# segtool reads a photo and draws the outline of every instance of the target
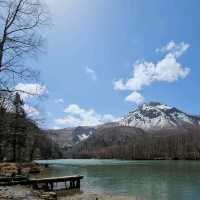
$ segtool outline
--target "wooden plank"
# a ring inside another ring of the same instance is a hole
[[[83,176],[66,176],[62,177],[54,177],[48,178],[34,179],[30,179],[29,182],[34,183],[43,183],[50,182],[48,183],[53,182],[63,182],[70,181],[79,180],[83,179]]]
[[[77,175],[79,176],[72,176],[56,177],[46,178],[36,179],[18,180],[12,180],[4,179],[4,181],[0,182],[0,186],[9,186],[21,184],[22,185],[32,185],[36,187],[38,185],[36,184],[41,184],[43,183],[48,185],[49,183],[50,185],[51,190],[53,190],[54,186],[53,184],[56,183],[61,182],[65,183],[69,181],[70,183],[70,188],[72,189],[76,188],[80,188],[80,180],[83,179],[83,176]]]
[[[4,182],[17,181],[21,181],[28,180],[28,177],[26,176],[21,176],[17,175],[13,177],[0,177],[0,182]]]

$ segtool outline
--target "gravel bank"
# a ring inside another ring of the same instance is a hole
[[[31,188],[22,186],[14,186],[10,187],[0,187],[0,200],[42,200],[42,198],[38,197],[38,193],[37,195]],[[83,193],[80,193],[76,194],[69,194],[65,196],[61,196],[56,199],[59,200],[145,200],[147,199],[130,197],[119,196],[115,196],[104,194],[106,195],[95,194]]]
[[[0,200],[12,200],[10,199],[15,200],[40,200],[40,198],[39,198],[34,194],[30,188],[21,186],[14,186],[10,187],[0,187]]]
[[[82,193],[84,194],[74,195],[75,196],[60,197],[59,200],[145,200],[147,199],[139,198],[131,197],[119,196],[105,195],[107,194],[103,195],[95,194],[90,194]]]

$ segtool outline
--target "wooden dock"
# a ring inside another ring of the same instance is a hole
[[[33,189],[42,189],[46,191],[54,191],[58,183],[62,183],[64,184],[64,188],[61,189],[66,189],[66,190],[71,189],[80,189],[80,180],[83,179],[83,176],[77,175],[79,176],[70,176],[58,177],[44,178],[36,179],[18,180],[6,178],[4,179],[0,179],[0,186],[4,186],[21,185],[32,185]],[[58,188],[60,189],[62,188]]]

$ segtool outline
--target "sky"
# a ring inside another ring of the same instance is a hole
[[[15,87],[35,90],[40,94],[45,94],[46,98],[33,105],[26,103],[26,109],[39,118],[44,119],[42,126],[46,128],[62,128],[83,125],[95,125],[111,121],[116,121],[134,109],[143,102],[156,101],[176,107],[188,113],[200,114],[200,94],[199,90],[200,82],[199,52],[200,46],[199,36],[200,32],[200,0],[170,0],[164,1],[158,0],[58,0],[46,0],[51,16],[52,25],[49,29],[43,32],[43,36],[47,39],[46,52],[40,56],[36,60],[28,59],[28,63],[41,72],[41,84],[31,83],[19,84]],[[25,100],[29,101],[33,97],[25,96]]]

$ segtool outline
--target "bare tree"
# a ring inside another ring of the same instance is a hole
[[[14,86],[19,79],[25,80],[30,79],[34,79],[37,77],[37,73],[29,67],[25,65],[24,61],[27,56],[34,56],[42,50],[44,40],[41,34],[41,28],[45,25],[47,25],[48,20],[48,16],[45,7],[40,0],[0,0],[0,91],[6,91],[11,92]]]

